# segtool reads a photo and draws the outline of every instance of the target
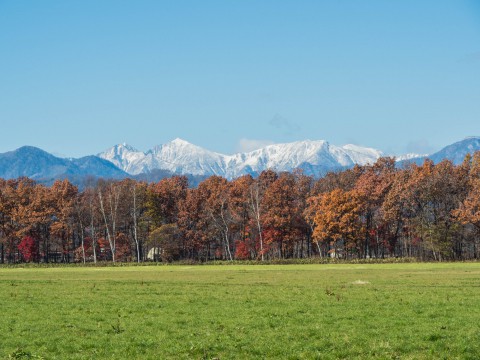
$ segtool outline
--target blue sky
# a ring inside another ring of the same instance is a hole
[[[34,1],[0,0],[0,153],[26,145],[34,145],[53,153],[76,157],[99,152],[117,143],[127,142],[143,151],[178,137],[218,152],[231,153],[268,143],[324,139],[336,145],[351,143],[378,148],[388,153],[429,152],[467,136],[480,135],[480,1],[470,0],[401,1],[369,0],[304,1],[300,0],[184,1],[180,0],[136,1]]]

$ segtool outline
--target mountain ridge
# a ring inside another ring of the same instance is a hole
[[[341,147],[333,145],[324,140],[305,140],[295,142],[269,145],[259,149],[248,152],[226,155],[205,149],[181,139],[177,138],[170,142],[157,146],[145,152],[136,151],[128,151],[127,147],[135,149],[128,144],[119,144],[96,155],[110,161],[123,170],[133,175],[156,169],[166,169],[175,173],[187,173],[197,175],[219,175],[230,179],[246,174],[256,175],[269,168],[278,171],[288,171],[297,168],[302,168],[312,175],[318,176],[327,170],[333,170],[351,166],[356,164],[363,165],[374,162],[384,154],[380,150],[349,144]]]
[[[145,181],[157,181],[161,178],[176,175],[187,175],[196,183],[211,175],[218,175],[231,179],[246,174],[255,176],[268,168],[279,172],[300,169],[306,174],[318,177],[329,171],[338,171],[352,167],[356,164],[364,165],[373,163],[384,154],[376,149],[349,144],[341,146],[335,146],[324,140],[306,140],[289,143],[269,145],[253,151],[226,155],[211,151],[177,138],[168,143],[156,146],[145,152],[139,151],[134,147],[125,143],[116,145],[97,155],[91,155],[79,158],[60,158],[34,146],[23,146],[15,150],[0,154],[0,178],[9,179],[25,176],[40,182],[50,183],[57,179],[65,179],[74,180],[76,184],[81,183],[86,177],[120,179],[128,177]],[[411,163],[421,164],[427,157],[437,163],[447,158],[456,164],[462,163],[467,153],[480,151],[480,137],[469,137],[451,144],[428,156],[412,154],[406,154],[396,159],[399,167]]]

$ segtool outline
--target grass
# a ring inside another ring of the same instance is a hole
[[[185,266],[94,268],[26,268],[0,269],[0,358],[37,359],[265,359],[355,359],[478,359],[480,352],[480,263],[404,264],[221,266]]]

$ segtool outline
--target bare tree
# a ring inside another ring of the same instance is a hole
[[[104,223],[108,242],[111,250],[112,256],[112,261],[115,262],[116,244],[116,227],[117,215],[120,197],[120,188],[112,183],[105,187],[105,194],[102,190],[100,185],[98,191],[98,196],[100,205],[100,209]]]

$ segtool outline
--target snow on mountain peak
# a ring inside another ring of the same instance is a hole
[[[395,159],[397,162],[406,161],[419,158],[423,158],[428,157],[428,154],[420,154],[412,153],[409,153],[401,155],[395,157]]]
[[[126,144],[114,147],[100,154],[99,157],[109,160],[125,171],[131,174],[137,174],[155,169],[162,169],[181,174],[209,175],[220,175],[231,179],[246,174],[258,174],[262,171],[268,169],[279,171],[289,171],[299,167],[307,173],[317,175],[326,171],[352,166],[356,164],[363,165],[373,163],[384,154],[374,149],[361,147],[356,145],[347,145],[340,147],[330,144],[324,140],[306,140],[280,144],[272,144],[250,152],[227,155],[217,153],[190,143],[180,138],[176,138],[168,143],[157,146],[145,153],[141,152]]]
[[[170,142],[171,144],[180,145],[192,145],[192,144],[185,140],[180,138],[176,138]]]
[[[384,156],[383,152],[379,150],[372,148],[364,147],[352,144],[347,144],[341,147],[344,149],[350,151],[354,151],[356,152],[368,154],[375,157],[380,157]]]
[[[372,148],[363,147],[356,145],[348,144],[340,147],[345,151],[355,164],[363,165],[372,164],[380,157],[384,156],[383,152]]]
[[[116,145],[117,149],[121,149],[125,151],[125,150],[131,152],[139,152],[139,150],[138,150],[132,146],[125,142],[124,143]]]
[[[116,145],[109,149],[97,155],[98,157],[102,158],[111,162],[116,166],[128,173],[133,174],[135,170],[132,169],[130,165],[134,162],[140,162],[145,157],[145,153],[142,152],[127,144],[126,143]]]

